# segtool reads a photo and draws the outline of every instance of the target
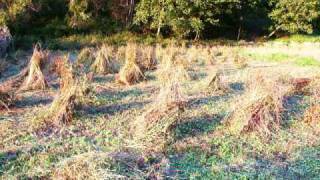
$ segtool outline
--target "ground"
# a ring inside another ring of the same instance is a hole
[[[49,178],[61,167],[70,160],[89,153],[108,155],[112,153],[123,153],[141,160],[143,165],[138,164],[136,169],[127,163],[111,166],[112,172],[117,172],[122,178],[143,179],[155,177],[167,179],[298,179],[318,179],[320,175],[320,132],[318,128],[307,125],[302,122],[303,114],[309,103],[309,95],[295,95],[286,97],[284,119],[279,130],[266,137],[253,133],[238,135],[224,133],[225,128],[224,120],[239,104],[239,97],[245,93],[246,89],[245,83],[251,80],[254,74],[263,72],[271,77],[276,74],[287,76],[308,78],[319,75],[320,63],[319,43],[300,44],[296,43],[271,42],[269,43],[232,46],[216,46],[223,54],[216,57],[215,64],[209,64],[206,59],[198,58],[194,63],[190,71],[191,79],[183,83],[183,91],[188,102],[187,107],[172,131],[173,137],[163,152],[154,154],[142,152],[139,146],[132,141],[133,137],[130,130],[130,123],[144,112],[153,101],[160,88],[155,72],[151,71],[146,74],[147,80],[138,84],[130,86],[116,84],[114,75],[98,75],[92,80],[90,97],[82,108],[76,112],[76,117],[70,126],[57,130],[48,131],[40,133],[29,131],[27,122],[40,112],[45,111],[56,95],[58,90],[55,82],[51,82],[51,89],[44,91],[36,91],[19,94],[19,100],[10,111],[4,110],[0,111],[0,176],[4,179],[28,179]],[[223,72],[222,80],[229,88],[228,93],[211,93],[206,90],[213,70],[218,68]],[[245,59],[246,66],[238,66],[233,63],[234,52]],[[13,65],[3,75],[5,79],[20,70],[20,65]],[[29,52],[19,52],[16,56],[21,59],[21,64],[28,59]],[[106,166],[100,166],[95,169],[100,172],[106,171]]]

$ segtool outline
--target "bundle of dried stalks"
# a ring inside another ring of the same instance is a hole
[[[140,142],[148,149],[156,151],[161,151],[169,140],[169,136],[172,129],[179,121],[180,115],[185,109],[187,102],[182,92],[181,83],[184,81],[180,78],[184,78],[184,71],[172,71],[173,67],[166,65],[162,65],[161,67],[166,69],[159,69],[162,71],[162,75],[165,74],[171,75],[169,76],[164,76],[159,78],[161,82],[161,86],[159,94],[154,101],[154,103],[148,107],[145,113],[134,121],[133,128],[134,126],[135,139]],[[167,70],[169,72],[164,72]]]
[[[218,70],[214,70],[212,76],[211,75],[211,80],[208,86],[208,89],[209,93],[225,93],[229,91],[231,89],[223,82],[222,81],[222,72]]]
[[[248,91],[239,99],[238,98],[233,111],[226,119],[230,132],[234,134],[238,134],[250,132],[257,132],[263,135],[270,135],[274,131],[280,128],[282,117],[281,113],[284,111],[283,105],[284,97],[292,91],[292,87],[281,84],[276,80],[268,80],[263,77],[259,76],[254,79],[249,87]]]
[[[0,84],[0,91],[5,92],[15,92],[20,87],[23,82],[25,78],[28,74],[29,68],[27,67],[20,71],[20,73],[12,77],[11,77],[5,81]]]
[[[236,54],[234,56],[234,60],[233,62],[237,68],[242,69],[248,67],[248,63],[247,62],[248,60],[244,57],[239,54],[239,52],[235,52]]]
[[[116,77],[116,81],[122,84],[129,85],[135,84],[145,79],[144,73],[143,72],[139,66],[137,62],[137,46],[134,44],[130,44],[127,46],[126,53],[126,60],[124,65],[121,69],[119,73]]]
[[[168,51],[167,54],[163,55],[163,58],[161,64],[160,64],[156,73],[159,81],[164,83],[172,81],[181,81],[179,82],[190,80],[191,78],[184,64],[182,62],[181,64],[182,59],[180,55],[182,55],[180,53],[175,50],[170,50],[172,51]]]
[[[42,114],[34,119],[32,123],[35,129],[39,128],[46,127],[46,125],[51,125],[59,127],[59,126],[64,125],[70,124],[72,121],[75,109],[81,98],[85,96],[87,91],[87,84],[85,76],[82,76],[76,72],[73,68],[68,62],[67,58],[60,58],[56,60],[57,64],[57,71],[61,79],[60,87],[60,91],[58,95],[54,100],[48,109]]]
[[[40,46],[36,45],[38,46],[35,46],[34,51],[29,64],[28,76],[26,78],[19,89],[19,91],[23,91],[39,89],[43,90],[47,88],[48,86],[47,82],[43,74],[43,70],[45,66],[45,64],[48,59],[48,52],[46,51],[41,50]]]
[[[53,175],[53,179],[90,179],[94,180],[99,179],[144,179],[145,175],[139,170],[137,163],[136,157],[125,153],[111,154],[100,152],[90,152],[82,154],[73,156],[59,163],[54,171]],[[123,172],[130,172],[130,177],[128,174]]]
[[[94,62],[91,66],[91,70],[96,73],[103,74],[110,74],[117,73],[118,71],[118,66],[114,58],[113,52],[113,48],[106,45],[103,45],[99,50],[97,54],[96,58]]]
[[[83,48],[79,53],[77,59],[77,63],[76,61],[77,66],[84,67],[85,69],[89,69],[90,67],[93,63],[95,59],[95,49],[93,48]]]
[[[320,119],[320,83],[319,78],[314,78],[311,82],[309,86],[309,90],[311,94],[310,99],[310,107],[305,111],[304,118],[304,122],[312,126],[319,125]]]
[[[9,109],[10,105],[13,103],[14,99],[13,100],[13,95],[8,93],[9,92],[4,92],[0,91],[0,110],[6,108],[4,109]]]
[[[142,71],[155,70],[157,66],[158,62],[157,63],[156,52],[156,48],[152,46],[145,46],[147,47],[142,47],[141,52],[142,50],[142,55],[140,59],[139,57],[139,66],[140,66]]]

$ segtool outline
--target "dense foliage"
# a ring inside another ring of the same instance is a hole
[[[0,3],[0,25],[7,24],[14,35],[18,35],[35,34],[44,38],[65,36],[70,34],[88,32],[111,33],[118,32],[125,29],[142,33],[169,36],[174,36],[180,38],[208,38],[220,36],[226,36],[232,38],[244,38],[250,36],[269,34],[312,33],[318,28],[320,0],[314,0],[307,1],[301,0],[196,0],[192,1],[178,0],[2,0]]]

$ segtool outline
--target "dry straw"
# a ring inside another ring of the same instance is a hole
[[[57,72],[60,77],[60,90],[58,95],[47,110],[34,119],[33,118],[32,124],[34,128],[41,128],[47,125],[60,127],[60,126],[69,124],[72,122],[74,113],[76,106],[87,91],[87,85],[85,77],[80,74],[74,70],[72,66],[68,62],[68,57],[59,57],[56,61]]]
[[[103,45],[99,50],[97,53],[97,54],[96,58],[94,62],[91,66],[91,70],[96,73],[103,74],[113,74],[118,72],[118,65],[115,60],[113,53],[113,51],[114,51],[112,47],[105,45]]]
[[[56,166],[53,173],[53,179],[86,179],[90,180],[103,179],[145,179],[145,174],[139,170],[137,161],[136,157],[126,153],[117,153],[111,154],[100,152],[89,152],[82,154],[73,156],[64,160],[58,164]],[[130,176],[126,173],[126,172],[130,172]]]
[[[92,65],[95,59],[96,53],[95,54],[95,49],[93,48],[83,48],[79,53],[77,59],[77,65],[81,67],[82,66],[87,69]]]
[[[36,45],[34,49],[33,55],[32,55],[29,66],[28,75],[22,84],[19,90],[20,91],[34,90],[39,89],[43,90],[49,87],[48,86],[48,85],[44,75],[43,74],[43,70],[48,60],[48,52],[46,51],[41,50],[40,45]]]
[[[134,136],[135,140],[145,148],[149,150],[155,151],[159,151],[163,150],[165,146],[169,141],[171,131],[175,124],[179,121],[180,115],[185,110],[187,102],[183,94],[181,84],[184,81],[186,72],[182,69],[174,71],[172,70],[176,68],[173,63],[174,59],[169,58],[161,64],[159,70],[162,73],[158,73],[158,77],[161,86],[160,91],[153,104],[150,105],[144,113],[135,120],[133,126],[134,132]],[[173,54],[171,54],[170,58],[174,58]]]
[[[222,78],[223,74],[222,71],[215,69],[212,73],[210,80],[211,79],[208,85],[208,87],[207,89],[209,93],[215,93],[222,94],[227,92],[231,90],[230,89],[222,80]]]
[[[249,85],[247,92],[240,97],[235,104],[233,111],[226,119],[229,129],[232,134],[239,134],[252,132],[256,132],[262,135],[269,135],[278,130],[280,127],[282,119],[282,113],[284,109],[283,105],[284,97],[292,91],[292,87],[285,85],[281,83],[276,79],[269,79],[264,76],[258,75],[256,77],[252,76],[253,77],[251,82]]]
[[[320,84],[319,77],[315,77],[311,82],[309,86],[310,95],[310,106],[306,111],[304,117],[304,122],[309,125],[314,126],[319,126],[320,116]]]
[[[137,60],[138,54],[137,45],[135,44],[128,44],[126,50],[126,58],[124,66],[121,69],[119,73],[116,78],[117,82],[127,85],[132,85],[140,82],[144,80],[145,78],[143,71],[141,69],[138,64]]]
[[[156,47],[150,46],[148,46],[144,47],[140,47],[141,55],[139,58],[139,66],[141,67],[142,71],[155,70],[157,66],[158,63],[157,58],[156,51]]]

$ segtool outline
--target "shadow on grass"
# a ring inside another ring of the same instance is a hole
[[[126,111],[136,109],[140,109],[142,108],[147,104],[151,102],[131,102],[129,103],[117,104],[98,106],[94,107],[90,106],[87,106],[82,108],[82,112],[87,115],[94,115],[105,114],[114,115],[118,113],[121,113]]]
[[[284,121],[284,125],[287,126],[288,126],[293,122],[295,121],[303,118],[305,110],[306,110],[309,105],[303,102],[305,97],[302,95],[293,95],[291,96],[285,97],[285,99],[283,103],[284,111],[282,114],[282,117]]]
[[[13,163],[17,160],[18,156],[18,153],[20,152],[13,151],[10,151],[6,152],[0,152],[0,176],[1,176],[7,171],[12,168],[13,167],[11,167]]]
[[[199,135],[208,133],[212,131],[219,125],[222,120],[224,116],[219,114],[217,115],[204,115],[196,117],[190,117],[185,119],[181,122],[175,126],[174,135],[174,136],[176,140],[180,140],[186,138]]]
[[[106,76],[98,76],[94,77],[93,81],[97,83],[103,83],[101,84],[105,83],[108,83],[116,81],[115,80],[115,79],[113,75],[108,75]]]
[[[245,91],[245,84],[244,83],[236,82],[234,83],[230,83],[229,85],[230,89],[237,92],[241,92],[241,93]]]
[[[190,99],[189,102],[189,107],[192,108],[199,107],[205,105],[216,103],[219,101],[226,101],[230,99],[231,98],[230,94],[225,94],[223,95],[212,95],[205,97]]]
[[[133,97],[138,97],[147,92],[139,89],[131,89],[129,90],[120,91],[108,90],[104,90],[98,93],[97,96],[98,101],[101,101],[109,103],[112,102],[114,103],[115,102],[123,100],[124,98]]]
[[[15,107],[18,108],[34,107],[40,105],[46,105],[50,104],[53,100],[53,97],[42,95],[44,96],[30,96],[26,97],[23,99],[16,102]]]

